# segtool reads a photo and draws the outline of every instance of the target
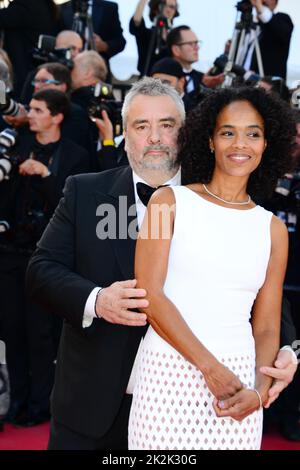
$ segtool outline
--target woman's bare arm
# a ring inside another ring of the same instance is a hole
[[[137,27],[140,25],[145,7],[146,4],[148,0],[139,0],[133,18],[134,22]]]
[[[140,233],[136,248],[135,271],[138,285],[146,289],[150,307],[142,309],[155,331],[189,361],[201,370],[209,388],[216,397],[230,397],[243,387],[240,380],[211,354],[192,332],[173,303],[166,296],[163,289],[167,273],[170,246],[172,238],[175,215],[175,197],[171,188],[162,188],[153,195],[148,205],[147,212]],[[162,217],[158,217],[158,209],[164,209]],[[169,213],[169,217],[165,214]]]
[[[288,253],[288,234],[286,226],[277,217],[273,216],[271,224],[271,242],[272,240],[271,254],[269,262],[265,281],[256,299],[253,310],[252,325],[256,348],[256,387],[262,397],[263,403],[268,399],[268,391],[272,383],[272,378],[268,377],[263,374],[259,370],[261,366],[272,366],[278,352],[279,347],[283,284],[286,270]]]

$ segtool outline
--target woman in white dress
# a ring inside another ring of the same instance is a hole
[[[280,220],[253,201],[272,192],[278,178],[288,167],[295,126],[288,106],[259,89],[241,88],[221,90],[208,97],[188,118],[180,136],[181,147],[179,155],[182,167],[183,180],[188,185],[159,189],[150,199],[136,249],[136,275],[139,285],[146,288],[149,307],[143,310],[147,315],[150,325],[141,349],[129,423],[129,449],[197,450],[198,449],[260,449],[262,429],[262,405],[267,399],[272,380],[259,372],[262,365],[272,365],[279,346],[280,321],[282,290],[287,260],[288,240],[286,227]]]

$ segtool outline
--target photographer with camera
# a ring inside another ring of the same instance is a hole
[[[248,0],[247,3],[250,3],[255,9],[259,26],[258,36],[264,70],[264,75],[277,76],[286,79],[287,69],[287,63],[289,52],[291,38],[293,30],[293,24],[290,16],[284,13],[273,13],[278,4],[278,0]],[[248,55],[246,57],[246,61],[244,65],[247,70],[250,69],[258,72],[258,65],[256,55],[253,54],[254,46],[250,46]]]
[[[64,3],[60,8],[63,24],[65,29],[73,29],[75,15],[77,15],[85,25],[84,37],[85,43],[94,42],[95,48],[99,54],[103,57],[109,70],[109,59],[124,50],[126,44],[119,18],[118,5],[114,2],[103,0],[72,0]],[[89,31],[87,26],[87,15],[92,19],[92,31]],[[88,37],[92,32],[93,38]]]
[[[7,230],[0,235],[0,275],[1,279],[0,290],[3,338],[6,344],[7,360],[11,389],[11,404],[7,419],[12,422],[21,425],[34,425],[49,418],[49,397],[53,383],[54,365],[57,341],[53,331],[57,333],[59,329],[52,316],[45,313],[38,307],[27,300],[24,290],[24,279],[28,261],[61,196],[67,176],[90,171],[89,156],[86,151],[71,141],[61,136],[61,125],[69,110],[69,100],[62,91],[46,89],[36,93],[30,103],[29,120],[29,129],[22,129],[19,135],[19,142],[15,149],[15,158],[11,161],[13,165],[9,177],[0,183],[0,219],[7,222]]]
[[[90,87],[94,86],[99,82],[106,82],[108,71],[104,59],[94,51],[83,51],[74,58],[74,66],[71,72],[72,88],[72,92],[71,99],[76,103],[86,110],[87,110],[90,102]]]
[[[174,18],[179,16],[178,5],[176,0],[139,0],[134,14],[130,21],[129,28],[130,33],[135,36],[138,52],[138,59],[137,70],[143,75],[148,75],[155,61],[167,56],[166,39],[170,29],[172,28]],[[147,28],[143,16],[144,9],[148,2],[150,10],[149,15],[150,19],[153,24],[152,28]]]
[[[34,68],[32,57],[32,51],[40,34],[50,34],[55,35],[58,29],[58,11],[54,0],[15,0],[7,5],[8,7],[0,10],[0,29],[4,34],[4,40],[3,47],[7,52],[13,65],[14,73],[14,91],[16,98],[19,98],[23,84],[29,71]]]
[[[293,170],[279,179],[274,193],[271,199],[265,202],[264,206],[280,218],[287,226],[289,238],[289,252],[287,268],[284,286],[284,293],[286,305],[288,313],[282,316],[283,321],[281,331],[281,335],[282,341],[286,344],[299,339],[300,329],[299,313],[300,309],[300,273],[299,269],[300,263],[300,112],[295,110],[296,132],[292,153],[293,163]],[[293,381],[282,394],[272,410],[266,414],[267,423],[275,419],[278,423],[281,434],[287,439],[291,441],[300,441],[300,429],[298,424],[300,417],[299,405],[300,405],[299,393],[300,387],[300,370],[298,370]],[[293,329],[292,339],[286,339],[292,330]]]
[[[31,82],[33,94],[42,89],[54,89],[59,90],[65,93],[69,96],[71,91],[71,72],[66,66],[59,63],[46,63],[39,66]],[[61,128],[62,136],[74,142],[84,148],[89,152],[92,150],[92,139],[90,129],[90,124],[83,109],[76,104],[71,102],[70,105],[70,111],[63,121]],[[27,112],[25,115],[10,117],[6,117],[5,120],[14,127],[18,127],[27,123],[28,119]],[[91,169],[95,169],[95,164],[93,167],[93,160],[91,157]],[[32,92],[26,102],[27,103],[31,100]]]

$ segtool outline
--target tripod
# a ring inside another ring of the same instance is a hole
[[[264,78],[264,71],[261,52],[258,39],[258,24],[253,21],[252,8],[245,11],[240,10],[242,1],[237,5],[238,11],[242,11],[240,20],[236,22],[228,57],[228,60],[224,70],[225,75],[225,79],[222,86],[223,88],[230,87],[236,76],[233,72],[234,66],[238,66],[243,67],[250,48],[254,45],[254,49],[258,66],[259,75]],[[254,39],[250,37],[253,30],[254,32]]]
[[[158,13],[154,21],[154,26],[152,29],[150,42],[148,47],[147,56],[143,73],[142,75],[145,76],[148,74],[153,53],[158,56],[161,51],[162,47],[163,31],[168,31],[170,28],[169,23],[167,18],[162,14],[164,6],[164,2],[160,2],[158,9]]]
[[[96,50],[96,48],[93,33],[94,35],[92,20],[91,16],[88,13],[88,0],[72,0],[72,5],[74,13],[72,28],[72,30],[78,33],[82,38],[84,42],[84,49],[87,50],[89,49]]]

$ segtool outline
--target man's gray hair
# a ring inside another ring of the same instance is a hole
[[[105,82],[108,72],[106,64],[103,58],[97,52],[93,50],[85,51],[78,54],[75,59],[75,64],[79,64],[80,67],[85,70],[90,67],[93,71],[94,78],[99,80]]]
[[[167,84],[156,78],[144,77],[144,78],[135,83],[127,94],[125,98],[124,103],[122,108],[122,112],[123,128],[126,129],[127,119],[128,113],[128,109],[131,103],[135,97],[140,95],[157,97],[155,96],[169,96],[173,100],[177,107],[183,124],[186,115],[183,101],[178,93],[175,88]]]

